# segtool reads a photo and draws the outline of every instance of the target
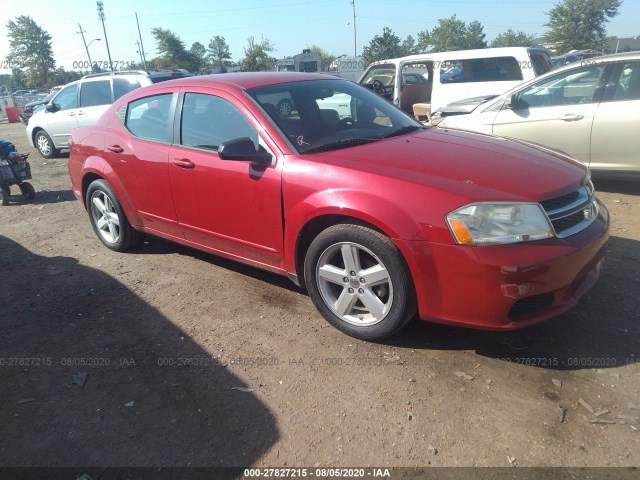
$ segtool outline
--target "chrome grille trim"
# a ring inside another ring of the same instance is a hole
[[[564,205],[545,211],[554,229],[556,236],[560,238],[564,238],[575,234],[587,228],[596,218],[598,214],[598,210],[595,192],[593,185],[590,181],[577,190],[577,197],[572,201]],[[582,213],[582,219],[568,227],[563,226],[567,223],[572,223],[573,219],[567,218]],[[551,199],[550,203],[556,203]],[[544,202],[541,202],[544,208]]]

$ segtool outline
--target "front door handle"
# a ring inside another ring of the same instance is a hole
[[[581,120],[585,117],[582,115],[577,115],[572,113],[568,113],[560,117],[561,120],[566,121],[576,121]]]
[[[171,160],[173,164],[179,167],[187,169],[192,169],[196,166],[195,165],[192,161],[186,158],[175,158]]]
[[[124,150],[121,146],[117,145],[109,145],[105,148],[111,152],[116,153],[122,153]]]

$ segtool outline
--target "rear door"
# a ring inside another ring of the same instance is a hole
[[[106,79],[86,81],[80,83],[79,106],[76,117],[79,127],[94,125],[102,114],[106,111],[113,102],[111,79],[106,77]]]
[[[267,268],[278,269],[282,267],[283,230],[281,196],[281,162],[276,160],[276,149],[269,139],[259,135],[260,126],[256,119],[237,98],[220,90],[205,88],[183,89],[178,107],[182,117],[174,125],[175,139],[169,155],[169,168],[172,192],[178,221],[186,239],[202,247]],[[251,137],[257,150],[264,149],[273,154],[272,166],[256,166],[247,161],[221,160],[217,153],[221,143],[243,137]]]
[[[493,134],[503,136],[524,139],[565,151],[587,165],[590,160],[590,152],[591,132],[594,116],[601,98],[609,71],[606,64],[597,64],[562,72],[529,85],[517,94],[517,101],[512,108],[503,108],[494,118]]]

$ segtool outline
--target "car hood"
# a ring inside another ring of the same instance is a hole
[[[498,97],[498,95],[486,95],[482,96],[474,97],[452,102],[438,109],[434,114],[441,113],[449,115],[452,114],[463,114],[470,113],[476,109],[480,105],[488,101]]]
[[[587,173],[587,168],[567,155],[549,149],[543,150],[533,144],[464,131],[430,128],[411,134],[340,150],[311,155],[314,160],[351,169],[359,170],[412,183],[418,183],[478,201],[498,200],[539,201],[568,193],[576,189]]]

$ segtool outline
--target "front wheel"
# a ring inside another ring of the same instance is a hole
[[[293,106],[291,102],[288,100],[284,99],[279,102],[277,107],[278,109],[279,114],[283,117],[287,117],[291,115],[293,110]]]
[[[94,230],[104,245],[115,251],[123,252],[140,243],[143,235],[132,228],[115,194],[109,184],[103,178],[92,182],[89,186],[86,196],[86,204],[92,225]]]
[[[6,206],[9,204],[10,200],[11,193],[10,192],[10,187],[7,185],[2,185],[0,188],[0,203],[2,206]]]
[[[376,340],[389,336],[404,326],[416,312],[415,294],[409,271],[400,252],[390,239],[382,234],[367,227],[351,224],[338,224],[324,230],[313,240],[305,257],[305,282],[315,305],[329,323],[350,336],[365,340]]]
[[[49,158],[53,158],[59,155],[60,151],[56,149],[51,139],[47,133],[42,130],[39,130],[35,137],[35,145],[42,157],[49,159]]]

